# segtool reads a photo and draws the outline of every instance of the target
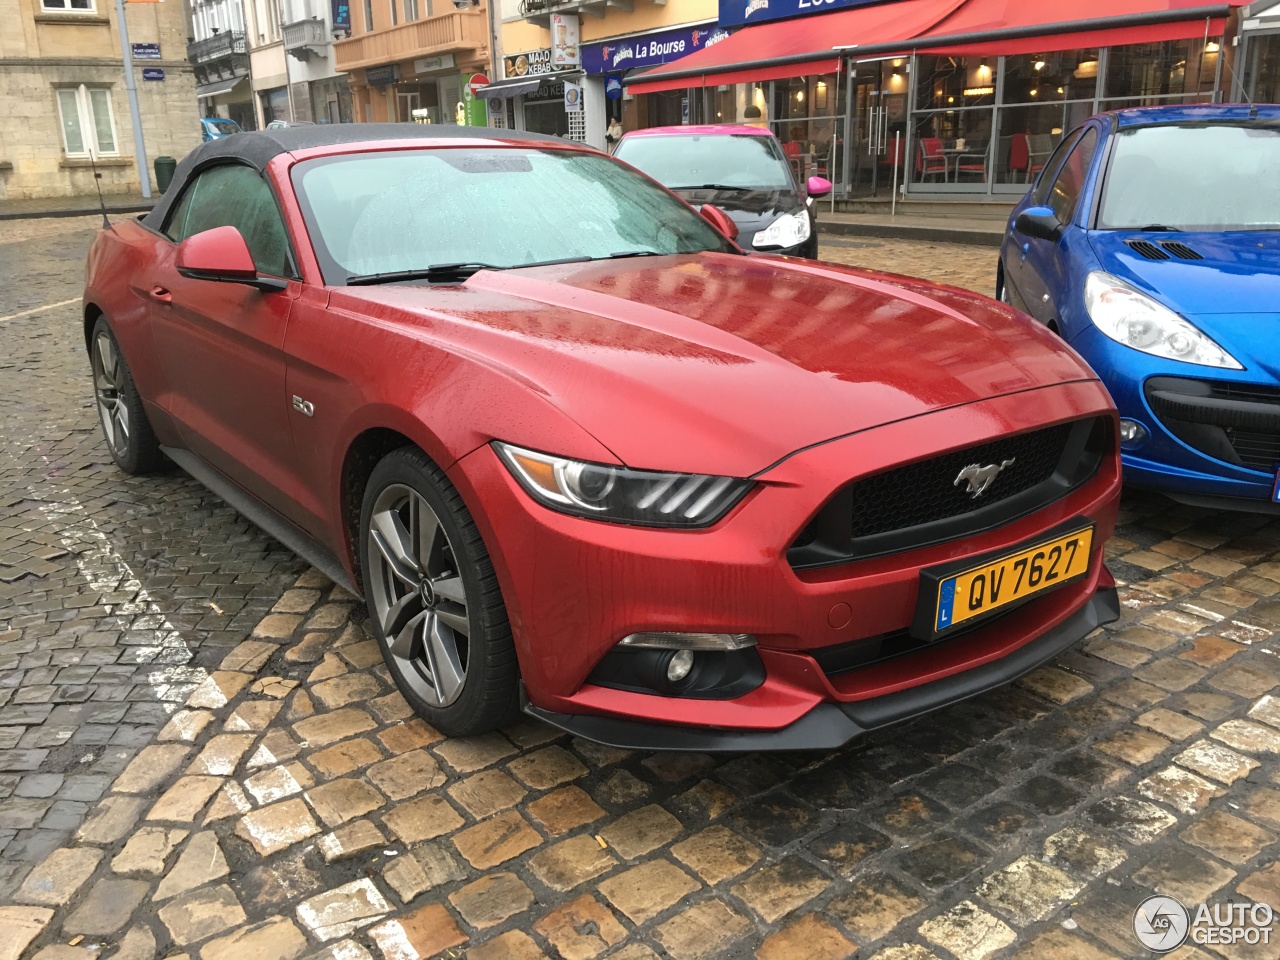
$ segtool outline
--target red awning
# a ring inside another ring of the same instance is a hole
[[[1207,18],[1196,13],[1213,4],[1212,0],[1071,0],[1070,10],[1038,0],[968,0],[961,9],[912,43],[914,52],[988,56],[1015,55],[1194,38],[1201,36],[1221,36],[1225,22],[1221,17]],[[1118,25],[1136,16],[1176,13],[1185,10],[1189,19],[1129,26]],[[1014,30],[1033,32],[1038,35],[1014,39],[981,39],[982,35]],[[1224,0],[1219,5],[1244,6],[1249,0]],[[953,41],[971,37],[959,46]]]
[[[628,84],[632,93],[650,93],[692,87],[784,78],[834,72],[839,68],[840,54],[833,48],[840,43],[883,43],[907,39],[925,33],[963,5],[967,0],[900,0],[896,2],[747,27],[716,44],[636,77]]]
[[[744,28],[720,43],[632,78],[628,89],[637,94],[701,86],[788,78],[836,71],[839,57],[906,55],[913,52],[999,56],[1182,39],[1223,34],[1224,21],[1220,14],[1205,18],[1206,7],[1219,14],[1224,6],[1244,6],[1249,0],[1074,0],[1063,6],[1041,0],[900,0],[888,3]],[[1154,17],[1158,22],[1132,23],[1133,18]],[[1015,31],[1028,35],[1009,37]]]

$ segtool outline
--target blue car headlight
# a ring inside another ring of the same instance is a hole
[[[809,239],[811,230],[809,216],[805,210],[796,213],[784,214],[776,219],[766,228],[755,235],[751,244],[756,248],[769,247],[793,247]]]
[[[1109,338],[1121,344],[1148,354],[1199,365],[1240,370],[1245,367],[1210,338],[1185,319],[1128,284],[1104,272],[1096,271],[1089,274],[1085,286],[1084,299],[1087,312],[1094,325]]]

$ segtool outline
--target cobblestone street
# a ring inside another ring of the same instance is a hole
[[[1121,587],[1122,618],[1055,663],[1006,688],[827,754],[719,755],[623,752],[579,741],[531,720],[474,740],[447,739],[409,714],[364,626],[366,608],[180,472],[131,479],[112,466],[96,420],[78,310],[85,254],[98,220],[0,222],[0,689],[0,960],[183,957],[217,960],[468,958],[472,960],[712,959],[1092,960],[1149,957],[1132,932],[1134,907],[1157,891],[1194,905],[1246,900],[1280,904],[1280,518],[1186,508],[1153,494],[1127,493],[1109,564]],[[823,237],[823,257],[993,292],[994,248]],[[1172,957],[1259,960],[1280,955],[1275,928],[1270,945],[1182,946]]]

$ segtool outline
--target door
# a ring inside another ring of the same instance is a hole
[[[849,81],[852,95],[853,147],[850,153],[849,183],[852,196],[876,196],[891,190],[893,169],[903,142],[903,127],[905,100],[890,87],[902,77],[900,69],[891,67],[888,62],[866,61],[852,64]],[[899,179],[905,174],[897,162]]]
[[[1063,231],[1056,240],[1019,235],[1022,255],[1016,282],[1018,292],[1028,313],[1045,323],[1059,326],[1060,313],[1058,303],[1063,298],[1067,271],[1062,249],[1066,232],[1073,230],[1079,201],[1097,149],[1099,135],[1096,127],[1090,126],[1077,138],[1054,177],[1037,186],[1036,194],[1052,209]]]
[[[292,304],[301,290],[296,281],[280,292],[263,292],[246,285],[182,277],[176,270],[177,245],[188,236],[228,224],[241,231],[260,274],[289,278],[296,277],[283,220],[272,191],[255,168],[231,162],[206,169],[191,182],[170,213],[163,232],[171,240],[149,281],[156,348],[171,387],[169,412],[177,422],[187,448],[261,500],[289,516],[288,500],[282,492],[292,485],[291,451],[283,347]]]

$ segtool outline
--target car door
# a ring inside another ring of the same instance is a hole
[[[158,353],[172,388],[169,409],[189,449],[249,492],[288,516],[293,514],[286,491],[292,486],[291,450],[283,348],[289,315],[300,289],[283,219],[271,188],[254,167],[232,162],[205,168],[190,182],[162,229],[169,241],[150,281],[154,337]],[[209,229],[231,225],[243,235],[259,273],[291,280],[283,291],[261,291],[245,284],[181,277],[176,268],[177,245],[186,238]]]
[[[1044,204],[1051,208],[1062,229],[1057,239],[1050,240],[1022,235],[1023,255],[1020,273],[1021,284],[1019,290],[1026,305],[1026,310],[1043,323],[1057,325],[1060,315],[1059,304],[1064,302],[1066,281],[1069,273],[1065,253],[1069,231],[1075,230],[1076,213],[1099,142],[1099,130],[1091,124],[1078,138],[1051,182],[1044,196]]]
[[[1038,277],[1028,278],[1025,260],[1030,248],[1030,238],[1016,229],[1016,215],[1029,207],[1043,206],[1065,156],[1074,145],[1080,134],[1078,129],[1063,137],[1050,156],[1032,188],[1024,199],[1015,209],[1002,250],[1002,260],[1004,271],[1004,282],[1011,296],[1010,303],[1030,314],[1029,305],[1033,299],[1039,299],[1044,290],[1033,294],[1030,289],[1038,283]]]

